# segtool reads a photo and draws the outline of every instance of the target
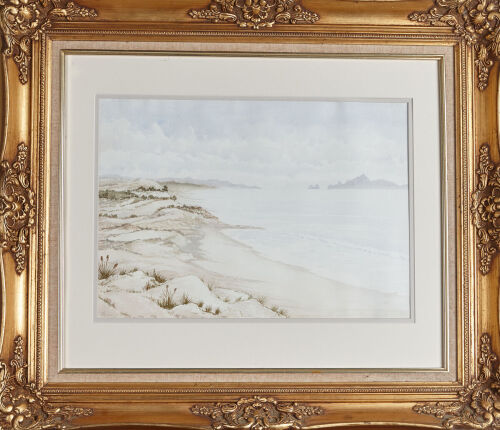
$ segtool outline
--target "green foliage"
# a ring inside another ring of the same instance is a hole
[[[135,190],[141,192],[146,192],[159,191],[156,187],[152,186],[148,187],[140,186]]]
[[[122,200],[136,197],[137,196],[133,193],[129,191],[118,191],[106,189],[107,190],[100,190],[99,193],[99,198],[105,199],[116,200]]]

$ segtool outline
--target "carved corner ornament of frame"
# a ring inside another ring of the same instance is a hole
[[[222,22],[235,23],[240,27],[244,28],[259,29],[265,27],[273,27],[274,23],[285,24],[312,24],[319,20],[319,16],[317,13],[307,10],[300,4],[300,0],[211,0],[210,4],[204,9],[196,9],[189,10],[188,14],[195,19],[202,19],[207,20],[212,23],[218,23]]]
[[[24,358],[24,341],[19,335],[15,340],[14,354],[9,366],[4,361],[0,361],[0,429],[4,430],[39,429],[67,429],[71,420],[80,416],[90,416],[94,412],[90,409],[78,408],[68,406],[57,407],[50,405],[33,383],[27,382],[26,373],[27,364]]]
[[[461,37],[470,45],[474,47],[476,54],[475,64],[478,70],[478,88],[482,90],[487,89],[490,71],[495,61],[500,60],[500,0],[434,0],[434,6],[425,11],[414,12],[408,16],[410,20],[431,25],[447,25],[452,27],[455,33]]]
[[[73,20],[79,18],[95,18],[97,14],[96,10],[83,7],[72,1],[64,0],[0,0],[0,27],[3,33],[5,42],[4,55],[13,58],[19,70],[19,78],[22,84],[27,84],[29,75],[32,55],[32,40],[37,40],[42,32],[51,26],[51,21],[58,20]]]
[[[496,164],[491,160],[490,149],[489,144],[483,144],[479,150],[479,160],[476,173],[477,177],[477,183],[475,191],[472,194],[472,202],[471,206],[472,220],[477,232],[477,246],[479,250],[479,269],[483,275],[487,274],[491,268],[493,258],[500,252],[500,165]]]
[[[30,186],[30,173],[28,165],[28,146],[24,143],[18,144],[18,152],[15,160],[12,164],[5,160],[0,163],[0,240],[1,248],[12,253],[15,260],[15,270],[19,274],[26,268],[26,255],[29,244],[29,234],[30,228],[35,224],[35,195]]]
[[[442,424],[445,429],[463,428],[484,429],[500,429],[500,371],[498,363],[494,365],[497,360],[497,356],[491,349],[491,337],[487,334],[482,334],[480,341],[480,354],[478,360],[478,368],[479,376],[468,386],[459,392],[459,397],[458,401],[418,404],[413,408],[416,413],[432,415],[442,420]]]
[[[323,414],[324,410],[320,407],[300,404],[293,402],[279,402],[273,398],[256,396],[249,398],[242,398],[235,402],[195,405],[191,408],[191,412],[195,415],[208,417],[211,421],[211,426],[213,430],[243,429],[253,430],[276,430],[299,429],[303,427],[305,419],[310,416]]]

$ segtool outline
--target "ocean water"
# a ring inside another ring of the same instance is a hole
[[[182,198],[192,204],[202,206],[227,224],[255,227],[251,228],[226,229],[224,233],[236,240],[249,246],[262,255],[273,260],[301,267],[323,277],[351,285],[407,296],[410,290],[410,235],[408,193],[406,189],[388,189],[312,190],[295,188],[251,189],[222,187],[211,189],[207,188],[192,190],[182,194]]]

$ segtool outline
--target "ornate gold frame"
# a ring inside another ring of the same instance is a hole
[[[334,427],[339,428],[500,428],[500,377],[496,353],[500,353],[499,292],[500,252],[500,177],[498,123],[498,77],[500,53],[500,0],[433,0],[329,0],[126,0],[81,0],[82,5],[70,0],[0,0],[0,26],[4,37],[0,85],[3,113],[0,120],[2,155],[0,174],[1,315],[0,334],[0,429],[39,429],[115,425],[132,428],[140,424],[195,428],[273,430]],[[236,42],[271,44],[352,44],[368,46],[441,46],[453,48],[456,151],[456,195],[457,303],[456,310],[457,376],[456,381],[296,383],[269,381],[263,382],[177,383],[47,382],[47,322],[49,198],[49,180],[53,167],[48,156],[49,100],[52,92],[50,55],[52,43],[59,40],[223,43]]]

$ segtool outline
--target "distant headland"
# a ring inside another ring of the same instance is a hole
[[[340,182],[340,181],[336,184],[330,184],[328,187],[329,190],[334,189],[378,189],[382,188],[387,189],[387,188],[396,189],[406,188],[408,186],[406,184],[402,185],[386,180],[382,179],[370,180],[364,173],[350,180],[344,182]]]

